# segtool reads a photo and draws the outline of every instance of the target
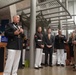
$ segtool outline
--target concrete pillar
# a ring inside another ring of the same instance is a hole
[[[37,6],[37,10],[40,10],[40,6]],[[37,5],[39,3],[38,0],[36,1]]]
[[[58,21],[61,23],[59,23],[60,25],[60,29],[62,32],[62,20]],[[59,11],[62,11],[62,7],[61,8],[60,6]],[[61,2],[62,4],[62,0],[58,0]],[[61,15],[62,15],[62,13],[58,14]],[[61,17],[60,18],[61,20]]]
[[[76,7],[75,9],[76,5],[76,1],[74,0],[72,1],[74,1],[73,5],[74,3],[73,8],[74,13],[73,11],[74,16],[76,13]],[[75,25],[76,23],[76,16],[75,16],[74,17]]]
[[[66,1],[66,8],[68,11],[68,0],[64,0]]]
[[[49,8],[49,6],[50,5],[46,4],[46,8]],[[47,13],[50,13],[50,10],[47,10]],[[51,16],[49,15],[48,15],[49,17]]]
[[[10,18],[12,22],[13,20],[13,18],[11,18],[15,15],[17,15],[16,6],[14,3],[13,5],[9,6],[10,14]]]
[[[67,22],[66,27],[66,36],[68,40],[68,23],[66,19],[66,24]],[[68,0],[65,0],[66,6],[67,11],[68,9]]]
[[[31,0],[31,16],[30,29],[30,68],[33,68],[34,66],[34,51],[35,53],[34,48],[35,50],[34,45],[34,36],[36,29],[36,0]]]

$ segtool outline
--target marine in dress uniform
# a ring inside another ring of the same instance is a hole
[[[43,39],[42,28],[40,27],[38,27],[37,33],[35,35],[35,39],[36,47],[36,51],[35,56],[36,54],[35,59],[35,69],[37,69],[42,68],[41,64],[42,58],[42,54],[44,46]]]
[[[23,45],[22,56],[22,64],[24,68],[25,66],[25,56],[26,52],[27,42],[26,35],[23,40]]]
[[[11,75],[11,71],[12,73],[12,75],[17,75],[17,72],[20,58],[21,54],[22,46],[23,41],[22,43],[23,31],[23,29],[18,26],[19,21],[20,19],[19,15],[15,15],[13,18],[13,23],[10,23],[6,26],[5,31],[5,35],[8,39],[7,45],[8,53],[6,64],[5,66],[3,75]]]
[[[55,36],[55,40],[54,45],[55,43],[55,48],[57,51],[57,66],[61,66],[59,65],[64,66],[65,64],[65,58],[64,54],[65,56],[64,51],[64,44],[67,40],[64,34],[63,36],[61,30],[58,30],[58,35]]]

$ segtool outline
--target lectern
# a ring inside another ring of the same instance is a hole
[[[6,51],[6,47],[7,43],[0,42],[0,72],[3,72],[4,68],[5,61]]]

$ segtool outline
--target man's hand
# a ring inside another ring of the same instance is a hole
[[[44,48],[44,45],[41,45],[41,48]]]
[[[25,44],[23,42],[23,46],[25,46]]]
[[[22,28],[19,29],[21,34],[22,33],[24,32]]]
[[[24,32],[22,28],[19,26],[18,26],[20,33],[23,33]]]
[[[76,41],[71,42],[74,44],[76,44]]]
[[[47,45],[48,48],[51,48],[53,46],[51,45]]]
[[[20,33],[19,29],[18,31],[17,29],[14,33],[14,35],[19,35]]]

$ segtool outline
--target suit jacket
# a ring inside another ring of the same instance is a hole
[[[59,35],[55,36],[54,48],[55,47],[57,49],[64,49],[64,42],[67,41],[66,37],[64,35],[60,35],[63,37],[59,37]]]
[[[46,34],[45,39],[45,46],[48,45],[52,45],[53,48],[54,42],[54,37],[55,36],[51,35],[49,40],[48,35],[49,34]]]
[[[8,49],[18,50],[22,50],[22,46],[23,44],[22,45],[23,41],[22,39],[24,36],[25,35],[21,33],[18,35],[14,35],[14,31],[16,31],[18,27],[17,25],[13,23],[8,23],[10,24],[6,25],[5,30],[5,35],[8,39],[7,46]]]

